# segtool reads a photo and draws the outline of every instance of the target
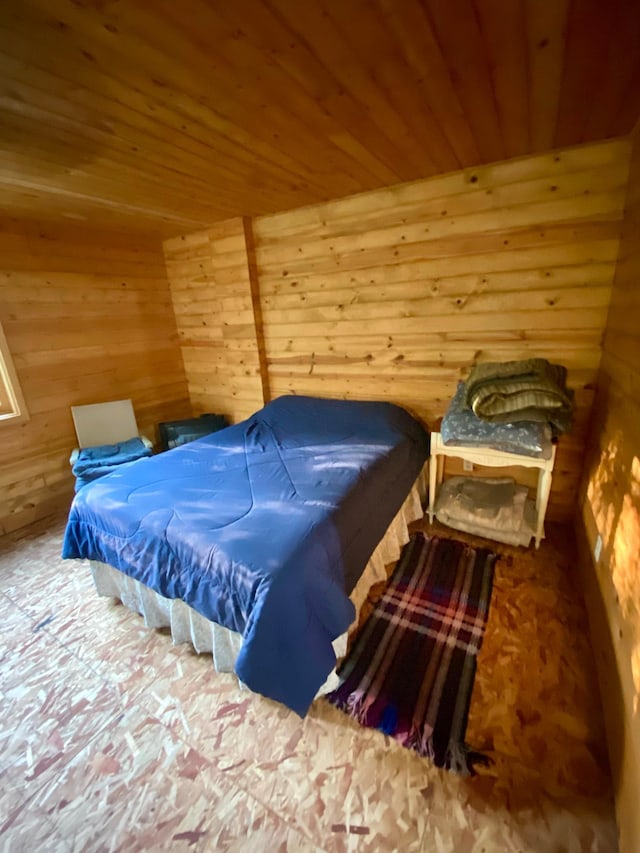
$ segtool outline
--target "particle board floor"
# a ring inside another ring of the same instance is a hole
[[[471,704],[467,741],[491,755],[494,763],[469,780],[441,771],[380,733],[362,728],[321,699],[303,721],[283,707],[239,688],[233,676],[214,673],[208,656],[197,656],[188,646],[174,647],[167,633],[145,629],[141,619],[121,606],[96,596],[86,567],[59,559],[63,523],[58,520],[0,540],[0,591],[2,630],[0,653],[0,851],[216,850],[245,851],[611,851],[616,849],[616,834],[599,703],[583,607],[573,580],[571,538],[566,529],[553,527],[538,553],[492,544],[499,553],[491,610]],[[439,527],[439,535],[459,535]]]

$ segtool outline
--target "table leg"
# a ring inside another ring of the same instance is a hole
[[[429,462],[429,503],[428,512],[430,524],[433,524],[434,516],[436,493],[436,486],[438,463],[438,455],[431,454]]]
[[[552,475],[550,471],[546,470],[541,470],[539,476],[536,502],[537,518],[535,541],[536,548],[539,548],[542,538],[544,538],[544,521],[549,498],[552,480]]]

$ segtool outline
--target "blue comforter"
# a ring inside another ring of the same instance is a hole
[[[296,397],[281,397],[243,422],[101,478],[78,493],[71,508],[63,545],[63,557],[95,559],[110,564],[168,598],[179,598],[207,618],[244,635],[235,673],[253,690],[282,702],[302,716],[336,662],[331,642],[349,627],[355,611],[348,597],[371,554],[411,488],[428,454],[428,433],[404,410],[391,404]]]

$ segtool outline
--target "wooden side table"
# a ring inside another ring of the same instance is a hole
[[[430,436],[431,446],[429,465],[429,504],[428,508],[429,522],[433,523],[438,488],[442,484],[444,473],[444,457],[455,457],[478,465],[490,467],[503,467],[518,466],[538,469],[538,482],[535,506],[536,512],[535,544],[537,549],[544,536],[544,523],[552,481],[552,475],[557,447],[553,446],[551,458],[546,460],[482,447],[468,446],[445,446],[439,432],[432,432]]]

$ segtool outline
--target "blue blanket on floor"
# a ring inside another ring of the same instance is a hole
[[[243,635],[243,644],[235,667],[238,675],[252,690],[282,702],[302,716],[336,662],[331,641],[346,631],[354,617],[354,607],[348,597],[374,549],[414,483],[428,454],[428,434],[407,412],[393,404],[281,397],[243,422],[108,475],[77,494],[71,509],[63,546],[63,557],[95,559],[112,565],[166,597],[179,598],[207,618]]]
[[[151,456],[152,452],[139,437],[134,437],[125,441],[115,444],[84,448],[80,450],[72,468],[72,472],[76,478],[76,491],[86,484],[115,470],[121,465],[142,458]]]

